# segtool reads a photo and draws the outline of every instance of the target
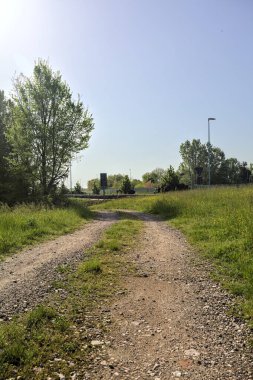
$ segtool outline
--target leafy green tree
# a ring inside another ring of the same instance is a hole
[[[87,187],[90,192],[92,192],[94,187],[94,185],[97,189],[98,187],[100,192],[100,180],[98,178],[94,178],[94,179],[89,180],[87,184]]]
[[[101,191],[100,185],[96,182],[94,182],[93,185],[92,189],[92,193],[95,195],[99,195],[100,193],[100,189]]]
[[[60,187],[59,190],[59,191],[61,195],[65,195],[69,193],[70,191],[64,183],[65,182],[63,182]]]
[[[225,183],[223,175],[224,166],[225,162],[226,161],[224,152],[219,148],[218,147],[214,147],[210,144],[210,167],[211,183],[214,184],[221,184]],[[206,173],[206,183],[208,180],[207,175],[207,171],[206,169],[208,165],[208,160],[207,158],[207,163],[204,172],[205,175]]]
[[[198,173],[198,168],[202,168],[201,178],[203,184],[208,184],[208,151],[210,155],[210,165],[211,183],[214,184],[222,183],[226,183],[226,161],[224,152],[218,147],[214,147],[210,144],[202,144],[200,140],[193,139],[192,142],[188,141],[180,145],[180,153],[183,161],[180,165],[178,171],[180,178],[180,182],[193,186],[198,182],[200,176]]]
[[[9,153],[9,148],[5,135],[6,123],[7,103],[7,102],[4,95],[4,91],[0,91],[0,176],[2,180],[1,182],[2,182],[7,173],[7,162],[5,158]]]
[[[207,168],[207,160],[208,154],[206,145],[202,144],[200,140],[193,139],[192,142],[188,140],[180,145],[180,153],[183,160],[182,164],[180,165],[179,170],[182,174],[182,181],[192,186],[196,183],[196,167],[200,167]]]
[[[74,187],[74,193],[77,194],[82,194],[82,190],[80,182],[77,181],[75,186]]]
[[[235,184],[240,183],[240,162],[235,158],[230,158],[226,160],[226,164],[227,172],[226,177],[227,183],[231,184]]]
[[[141,180],[137,179],[132,179],[131,184],[132,182],[132,187],[134,188],[139,187],[143,187],[143,182]]]
[[[133,190],[133,188],[130,180],[128,176],[129,175],[125,175],[123,180],[122,185],[120,190],[125,194],[131,194],[131,193]]]
[[[47,195],[54,191],[57,184],[67,177],[69,169],[69,163],[74,154],[87,147],[91,132],[94,126],[92,117],[79,99],[74,102],[69,86],[63,81],[59,72],[53,72],[48,63],[39,59],[34,68],[33,74],[29,79],[22,74],[15,80],[11,107],[12,117],[8,127],[6,136],[11,147],[9,162],[13,170],[21,172],[33,188],[39,190],[43,195]]]
[[[124,178],[124,175],[120,174],[116,174],[112,175],[108,175],[107,179],[108,187],[110,188],[119,189],[121,185]]]
[[[245,161],[241,163],[240,168],[240,182],[245,184],[250,182],[251,178],[251,171],[247,164],[247,161],[246,163]]]
[[[96,178],[89,180],[87,184],[88,190],[93,193],[91,194],[96,194],[96,195],[100,194],[101,187],[100,184],[100,179]]]
[[[7,108],[7,102],[5,98],[4,91],[0,91],[0,170],[3,170],[3,168],[6,168],[7,164],[6,160],[3,158],[8,155],[9,151],[9,147],[5,136],[6,120]]]
[[[177,174],[172,166],[170,166],[165,172],[162,178],[161,183],[161,187],[162,191],[173,190],[175,190],[179,183],[179,178]]]
[[[160,185],[163,177],[165,173],[165,170],[161,168],[157,168],[149,172],[146,173],[142,175],[143,182],[149,182],[149,181],[154,184],[158,186]]]
[[[9,167],[7,159],[10,153],[10,146],[6,138],[6,126],[8,122],[9,118],[10,101],[5,98],[4,91],[0,91],[0,201],[4,202],[13,203],[14,200],[18,201],[23,199],[25,197],[28,190],[27,184],[24,177],[20,175],[11,173]]]

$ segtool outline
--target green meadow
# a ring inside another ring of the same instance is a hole
[[[22,204],[11,208],[5,205],[0,205],[0,259],[10,253],[27,245],[33,244],[35,242],[41,241],[51,237],[70,232],[89,220],[92,216],[92,212],[88,208],[85,202],[81,202],[78,200],[71,200],[66,207],[48,207],[44,205],[26,204]]]
[[[243,313],[244,317],[253,320],[253,187],[216,188],[179,192],[173,192],[162,195],[128,198],[106,202],[100,205],[96,205],[96,209],[132,209],[159,215],[184,233],[193,246],[214,264],[213,276],[221,282],[223,286],[238,296],[240,301],[240,307],[237,313]]]

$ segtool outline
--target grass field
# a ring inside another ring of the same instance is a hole
[[[0,259],[10,253],[22,247],[52,236],[60,235],[72,231],[83,223],[92,218],[92,213],[87,207],[85,202],[81,202],[78,200],[71,200],[68,207],[49,208],[42,205],[40,206],[32,204],[25,205],[21,205],[11,208],[5,205],[0,206]]]
[[[170,193],[163,195],[140,197],[109,201],[95,207],[110,209],[132,209],[151,213],[159,215],[184,232],[190,242],[215,264],[214,275],[225,287],[241,298],[239,313],[243,313],[244,317],[253,321],[253,187],[248,187],[232,188],[219,188]]]

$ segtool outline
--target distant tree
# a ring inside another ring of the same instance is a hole
[[[225,169],[224,167],[225,179],[226,181],[222,183],[234,184],[247,183],[251,182],[251,171],[249,166],[248,168],[247,162],[239,162],[238,159],[234,158],[230,158],[226,160],[225,161]]]
[[[100,180],[98,178],[94,178],[94,179],[89,180],[87,184],[88,191],[93,192],[94,187],[95,188],[99,189],[100,192]]]
[[[179,183],[179,178],[177,174],[172,166],[170,166],[165,172],[162,178],[161,183],[161,187],[162,191],[175,190]]]
[[[113,175],[108,175],[107,180],[108,187],[116,189],[119,189],[124,178],[124,175],[120,174],[115,174]]]
[[[241,165],[239,161],[235,158],[230,158],[225,161],[226,167],[226,183],[231,184],[235,184],[240,183],[240,167]]]
[[[224,152],[218,147],[214,147],[210,144],[202,144],[200,140],[193,139],[192,142],[188,140],[180,145],[180,153],[183,160],[179,167],[178,171],[180,179],[180,182],[193,186],[199,182],[201,176],[201,183],[208,184],[208,157],[210,154],[210,164],[211,184],[226,183],[226,161]],[[198,172],[198,168],[202,168],[201,175]]]
[[[223,171],[225,162],[225,155],[223,151],[220,148],[211,146],[210,144],[210,165],[211,183],[214,184],[221,184],[225,183],[223,174],[224,175]],[[204,173],[206,173],[206,184],[208,179],[207,176],[207,170],[204,170]],[[207,169],[208,163],[208,159],[207,162],[206,167]]]
[[[165,170],[161,168],[157,168],[149,172],[146,173],[142,175],[143,182],[149,182],[149,180],[152,184],[157,185],[161,184],[162,178],[164,176],[165,172]]]
[[[93,185],[92,189],[92,193],[95,195],[99,195],[100,193],[100,189],[101,191],[100,185],[98,183],[94,182]]]
[[[132,179],[131,184],[132,182],[132,186],[133,188],[138,187],[142,187],[143,186],[143,182],[141,180],[137,179]]]
[[[125,175],[120,190],[125,194],[131,194],[131,193],[133,190],[133,188],[130,180],[128,176],[129,175]]]
[[[193,139],[192,142],[188,140],[180,145],[180,153],[183,160],[182,164],[181,164],[179,169],[183,175],[183,181],[188,184],[192,186],[196,183],[196,174],[195,167],[201,167],[205,168],[207,165],[207,160],[208,154],[206,145],[202,144],[200,140]]]
[[[34,68],[31,79],[21,75],[14,82],[12,113],[12,118],[7,129],[7,140],[11,147],[9,162],[13,170],[20,172],[28,179],[32,188],[37,189],[44,195],[50,194],[61,181],[67,176],[71,157],[82,149],[87,148],[91,132],[94,126],[92,117],[79,99],[74,102],[69,86],[63,81],[59,72],[53,72],[48,63],[39,59]]]
[[[82,190],[80,182],[77,181],[75,186],[74,187],[74,193],[77,194],[82,194]]]
[[[251,175],[251,171],[247,165],[247,162],[242,162],[240,166],[240,182],[245,184],[250,182]]]
[[[60,194],[65,195],[69,193],[70,191],[66,186],[64,183],[62,183],[59,189]]]

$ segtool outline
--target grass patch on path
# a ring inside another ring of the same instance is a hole
[[[43,205],[35,205],[33,204],[21,205],[11,208],[5,205],[0,206],[0,259],[1,259],[8,254],[28,245],[44,240],[46,238],[61,235],[72,231],[92,218],[92,213],[87,207],[85,202],[81,202],[77,200],[71,200],[67,207],[58,207],[50,208]]]
[[[123,219],[108,229],[101,240],[87,252],[86,260],[79,265],[74,271],[69,268],[60,269],[62,280],[55,289],[55,293],[50,296],[46,305],[40,305],[30,312],[17,317],[13,321],[0,323],[0,380],[9,378],[32,379],[44,380],[49,377],[54,380],[60,378],[60,373],[69,379],[75,373],[81,378],[94,358],[96,347],[92,345],[92,340],[103,342],[103,335],[109,323],[107,313],[102,310],[109,307],[114,295],[120,288],[120,277],[129,271],[130,265],[125,258],[126,252],[134,247],[138,241],[142,225],[142,221]]]
[[[215,277],[229,290],[236,295],[240,296],[242,301],[238,312],[243,314],[244,318],[248,319],[253,327],[253,186],[243,187],[219,188],[169,193],[165,195],[139,197],[112,201],[96,206],[96,209],[132,209],[159,215],[176,227],[182,230],[192,244],[196,246],[199,250],[215,264]]]

